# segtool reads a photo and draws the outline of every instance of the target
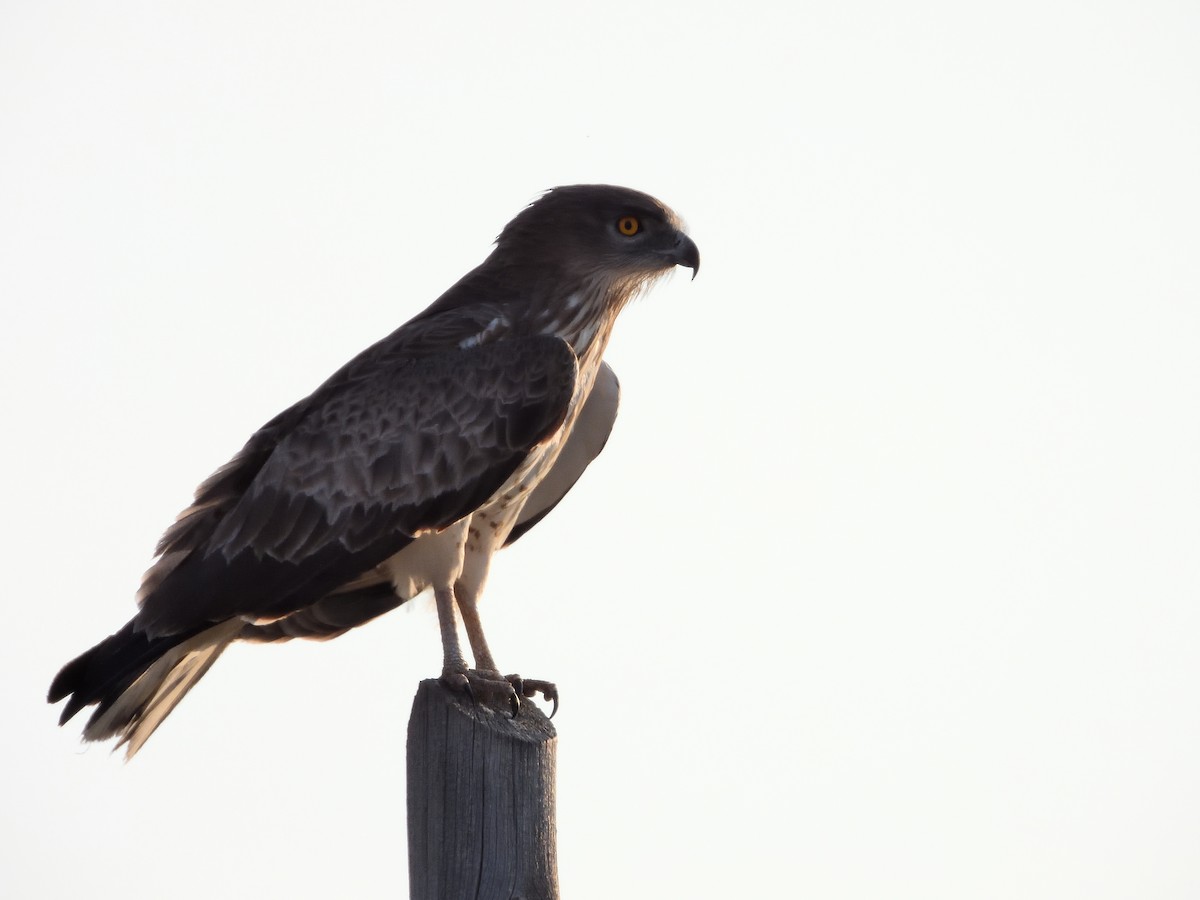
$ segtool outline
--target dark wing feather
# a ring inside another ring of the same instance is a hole
[[[314,640],[327,640],[338,636],[398,607],[408,599],[398,595],[389,581],[378,582],[329,595],[306,607],[274,621],[258,624],[246,623],[240,634],[241,639],[256,642],[274,642],[302,638]]]
[[[619,384],[614,372],[607,364],[602,364],[593,387],[555,464],[531,494],[507,540],[506,545],[518,539],[547,515],[574,485],[588,465],[603,449],[615,421],[619,400]],[[377,578],[365,579],[351,590],[340,590],[276,621],[258,624],[247,623],[241,633],[242,639],[261,642],[282,641],[298,638],[321,640],[335,637],[397,607],[409,599],[396,594],[391,584]]]
[[[419,532],[446,527],[480,506],[513,473],[531,449],[561,426],[573,394],[577,363],[572,349],[558,337],[537,336],[414,357],[384,358],[321,390],[287,420],[285,429],[238,497],[206,526],[207,536],[147,592],[135,622],[149,636],[174,633],[235,616],[277,617],[302,609],[398,551]]]
[[[485,333],[498,339],[505,331],[496,324],[506,322],[503,306],[478,299],[495,292],[496,285],[477,269],[463,278],[426,311],[366,349],[338,370],[310,395],[275,417],[251,437],[242,451],[198,487],[193,503],[164,534],[155,552],[159,558],[144,577],[138,596],[139,604],[149,597],[180,563],[206,544],[219,524],[237,504],[281,441],[314,410],[320,410],[335,397],[354,392],[365,382],[378,378],[380,372],[401,369],[409,359],[452,351],[474,337]]]

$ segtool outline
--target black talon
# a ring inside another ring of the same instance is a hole
[[[519,713],[521,704],[521,698],[524,694],[524,689],[523,682],[519,675],[510,675],[505,677],[505,681],[509,683],[511,692],[510,701],[512,708],[512,718],[516,718]]]
[[[518,695],[527,698],[535,698],[540,692],[545,700],[552,702],[552,710],[548,718],[553,718],[557,711],[559,703],[558,691],[556,685],[550,682],[538,680],[526,680],[517,674],[504,676],[506,680],[511,684]]]

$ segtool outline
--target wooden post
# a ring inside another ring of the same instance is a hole
[[[508,710],[474,704],[469,696],[448,690],[435,679],[420,682],[409,721],[407,747],[407,787],[410,900],[558,900],[555,811],[556,732],[546,716],[530,701],[525,701],[516,719]]]

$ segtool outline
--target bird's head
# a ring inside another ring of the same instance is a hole
[[[617,281],[643,283],[681,264],[693,269],[693,278],[699,267],[699,252],[695,243],[684,233],[681,221],[672,210],[649,195],[623,187],[604,185],[577,185],[552,188],[515,217],[497,238],[496,257],[521,267],[531,265],[560,272],[569,279],[586,281],[598,275]]]

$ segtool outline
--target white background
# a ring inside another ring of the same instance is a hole
[[[331,644],[233,647],[129,766],[100,746],[80,749],[78,720],[60,731],[42,697],[57,667],[125,622],[155,540],[202,480],[260,424],[418,310],[484,257],[501,226],[545,187],[578,182],[622,183],[657,195],[687,219],[704,261],[694,283],[681,272],[623,315],[608,357],[624,383],[623,409],[607,451],[550,519],[496,562],[484,612],[500,666],[560,684],[559,850],[567,897],[1190,898],[1200,895],[1200,608],[1200,12],[1194,3],[490,3],[14,3],[0,5],[0,272],[4,481],[0,894],[6,897],[405,897],[404,739],[413,687],[441,665],[430,609],[397,612]]]

